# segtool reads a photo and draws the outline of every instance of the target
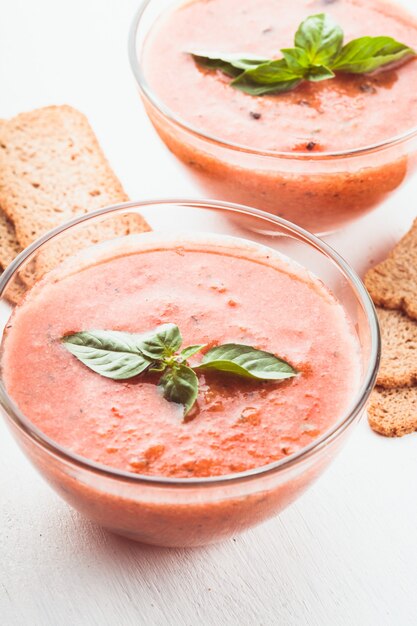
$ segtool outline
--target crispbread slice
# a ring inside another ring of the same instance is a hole
[[[378,307],[377,311],[381,329],[382,343],[382,358],[377,380],[377,385],[387,388],[396,388],[410,386],[417,383],[417,322],[411,319],[400,311],[386,310]]]
[[[417,431],[417,386],[398,389],[385,389],[378,387],[373,391],[368,409],[368,420],[373,430],[380,434],[390,437],[400,437]]]
[[[4,212],[0,209],[0,269],[4,270],[21,250],[21,247],[17,240],[14,224],[9,220]],[[6,120],[0,120],[0,134],[6,123]]]
[[[34,269],[29,267],[27,272],[24,273],[24,279],[26,284],[31,284],[42,277],[45,273],[55,268],[57,264],[62,262],[70,256],[83,249],[93,245],[135,233],[136,234],[150,230],[142,216],[134,212],[118,215],[112,214],[104,216],[99,222],[91,225],[79,225],[77,230],[62,234],[57,240],[49,242],[44,249],[41,250],[36,260],[36,276],[32,282],[30,277]]]
[[[15,229],[13,224],[7,217],[4,212],[0,208],[0,266],[3,271],[6,268],[22,250],[20,245],[17,240]]]
[[[365,284],[375,304],[386,308],[402,310],[412,318],[417,320],[417,218],[411,229],[393,249],[386,260],[369,270],[365,278]]]
[[[24,248],[48,230],[74,217],[105,206],[126,201],[127,197],[120,183],[110,167],[85,116],[71,107],[65,105],[47,107],[19,115],[0,125],[0,206],[15,226],[17,239]]]
[[[18,252],[47,231],[72,218],[111,204],[122,203],[128,199],[120,183],[110,167],[85,116],[71,107],[65,105],[48,107],[19,115],[9,121],[0,120],[0,204],[8,219],[0,220],[0,263],[8,264]],[[139,214],[130,213],[123,216],[110,215],[101,221],[46,246],[37,258],[20,271],[20,280],[29,287],[46,272],[69,255],[86,246],[132,233],[137,233],[149,230],[147,223]],[[1,246],[2,238],[7,239],[7,246]],[[13,224],[16,236],[14,240]]]
[[[25,283],[18,277],[20,276],[15,276],[14,278],[2,295],[8,302],[16,305],[20,304],[23,300],[27,292],[27,287]]]

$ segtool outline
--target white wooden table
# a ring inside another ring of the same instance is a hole
[[[387,440],[372,434],[364,419],[335,463],[313,488],[281,516],[234,540],[214,547],[195,550],[162,550],[139,545],[116,537],[89,523],[63,503],[31,468],[0,420],[0,623],[4,626],[157,626],[233,625],[404,626],[417,624],[417,435],[400,440]],[[158,141],[141,108],[127,61],[126,33],[138,0],[74,0],[65,3],[54,0],[1,0],[0,9],[0,118],[50,103],[70,103],[87,113],[110,159],[132,199],[175,196],[197,197],[181,168]],[[384,253],[407,228],[417,211],[417,177],[383,208],[328,240],[361,272]]]

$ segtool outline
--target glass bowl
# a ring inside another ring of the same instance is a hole
[[[360,348],[358,367],[360,382],[346,414],[334,416],[334,425],[322,436],[300,451],[273,464],[241,473],[212,478],[180,479],[146,476],[112,469],[76,455],[47,437],[24,416],[5,390],[3,372],[0,384],[0,405],[13,434],[24,452],[43,476],[68,503],[91,519],[114,532],[145,543],[164,546],[196,546],[226,539],[275,515],[298,497],[325,469],[365,410],[366,402],[374,384],[378,367],[380,344],[378,324],[373,305],[360,279],[332,249],[314,236],[282,219],[251,208],[223,203],[192,201],[131,202],[107,208],[74,220],[52,231],[25,250],[1,276],[0,287],[1,331],[6,327],[15,306],[30,289],[30,278],[35,270],[39,279],[46,259],[50,260],[48,270],[58,268],[63,260],[67,271],[74,259],[75,267],[79,268],[79,254],[89,262],[99,259],[105,248],[115,243],[129,248],[129,235],[116,239],[109,228],[102,227],[106,222],[114,226],[119,220],[124,223],[138,213],[144,216],[155,233],[163,235],[229,235],[241,237],[280,252],[314,273],[332,292],[342,305],[358,337]],[[242,231],[237,218],[251,219],[256,231]],[[104,232],[103,238],[91,244],[91,233]],[[51,258],[57,258],[61,259],[51,266]]]
[[[337,152],[292,152],[264,151],[229,142],[219,137],[211,136],[184,121],[163,102],[153,90],[147,79],[144,51],[148,36],[157,20],[177,5],[184,4],[184,0],[144,0],[134,18],[129,36],[129,53],[131,65],[145,109],[155,129],[171,152],[185,165],[189,174],[206,197],[249,205],[285,218],[312,232],[323,235],[334,231],[359,218],[381,203],[415,171],[417,162],[417,127],[397,137],[387,136],[380,143]],[[404,0],[398,4],[410,9],[411,5]]]

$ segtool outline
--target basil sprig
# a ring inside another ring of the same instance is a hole
[[[209,69],[220,69],[226,74],[232,77],[236,77],[243,71],[245,71],[269,62],[269,59],[264,57],[263,58],[248,54],[230,53],[232,54],[222,54],[221,57],[204,52],[200,53],[195,50],[192,54],[194,58],[198,61],[200,65]]]
[[[204,355],[200,363],[193,366],[189,365],[188,360],[206,347],[205,344],[192,345],[180,350],[183,340],[178,326],[174,324],[163,324],[149,333],[137,334],[117,331],[99,330],[84,331],[64,336],[62,340],[65,348],[86,366],[96,373],[114,380],[125,380],[147,372],[162,372],[158,385],[167,400],[183,405],[185,417],[194,405],[198,395],[199,384],[196,372],[207,370],[214,370],[256,380],[283,380],[296,376],[297,372],[290,364],[270,353],[240,344],[225,344],[209,349]]]
[[[295,376],[295,371],[289,364],[270,353],[240,344],[224,344],[213,348],[205,354],[200,365],[197,366],[193,369],[213,369],[219,371],[231,373],[244,377],[261,380],[281,380]]]
[[[283,59],[266,59],[247,54],[208,52],[196,51],[190,53],[198,64],[210,69],[218,69],[232,78],[231,85],[244,92],[255,96],[276,93],[282,93],[292,90],[303,81],[317,82],[334,78],[335,72],[359,74],[369,73],[385,66],[397,65],[407,61],[417,54],[414,50],[390,37],[381,36],[375,37],[360,37],[343,45],[344,33],[340,26],[326,13],[320,13],[309,17],[301,23],[295,35],[293,48],[281,49]]]

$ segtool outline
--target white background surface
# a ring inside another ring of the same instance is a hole
[[[364,419],[344,450],[322,479],[302,498],[279,517],[227,544],[192,551],[154,549],[117,538],[84,520],[58,498],[29,465],[0,420],[0,623],[5,626],[238,625],[401,626],[417,624],[417,496],[417,435],[400,440],[387,440],[372,434]],[[8,117],[25,110],[53,103],[71,103],[87,114],[105,150],[132,199],[197,195],[181,168],[158,141],[143,112],[128,65],[126,49],[127,30],[138,0],[74,0],[67,2],[52,0],[0,0],[0,117]],[[328,240],[362,273],[372,260],[378,260],[407,228],[416,212],[417,178],[378,211]]]

